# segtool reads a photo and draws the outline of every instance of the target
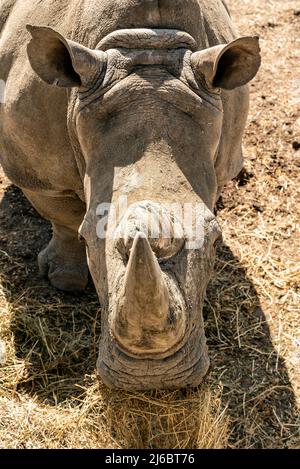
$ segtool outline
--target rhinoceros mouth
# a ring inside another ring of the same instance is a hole
[[[191,333],[189,340],[171,355],[163,359],[136,359],[117,347],[115,341],[103,341],[100,345],[100,352],[97,364],[97,372],[99,376],[109,387],[116,388],[121,388],[132,391],[141,390],[150,390],[154,388],[161,389],[171,389],[190,386],[196,387],[201,383],[209,368],[210,363],[204,330],[200,323],[200,327],[196,327]]]
[[[173,29],[159,29],[137,28],[127,29],[117,30],[104,37],[97,46],[97,49],[104,51],[114,48],[141,49],[174,49],[185,48],[193,51],[197,51],[197,44],[193,37],[184,31]]]

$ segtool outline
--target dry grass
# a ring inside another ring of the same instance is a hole
[[[1,337],[6,346],[6,363],[0,370],[0,390],[2,396],[0,400],[0,448],[97,448],[110,447],[119,448],[172,447],[176,448],[197,447],[223,447],[228,438],[226,410],[221,403],[221,386],[217,385],[214,390],[205,384],[199,389],[182,391],[142,393],[136,394],[110,390],[96,380],[93,370],[97,353],[99,313],[93,291],[88,292],[85,298],[75,299],[70,297],[71,302],[67,303],[67,297],[50,288],[49,300],[41,296],[43,289],[49,290],[49,285],[43,284],[30,288],[25,288],[17,292],[4,280],[2,284],[1,311]],[[22,276],[24,267],[2,253],[0,257],[6,264],[6,268]],[[55,302],[51,294],[55,293]]]
[[[263,67],[251,88],[253,97],[245,145],[246,173],[227,187],[219,204],[219,219],[223,227],[225,244],[219,249],[215,274],[210,285],[205,306],[206,328],[212,365],[211,370],[201,388],[171,392],[131,393],[111,391],[97,381],[94,372],[99,334],[99,312],[97,299],[91,285],[83,296],[77,298],[59,293],[38,276],[35,259],[37,253],[49,237],[48,225],[41,221],[16,189],[9,187],[3,196],[0,209],[0,448],[285,448],[300,448],[299,417],[300,391],[300,348],[299,189],[299,151],[292,147],[300,140],[299,83],[297,77],[300,16],[294,15],[298,1],[229,0],[230,6],[242,32],[262,36]]]

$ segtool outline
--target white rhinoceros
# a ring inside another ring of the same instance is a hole
[[[1,163],[9,179],[20,188],[40,214],[53,224],[53,237],[46,249],[39,254],[39,268],[56,288],[68,291],[85,289],[90,270],[102,307],[102,332],[97,369],[104,382],[111,386],[132,389],[168,388],[199,384],[207,371],[209,363],[202,313],[203,299],[213,266],[216,242],[221,238],[221,231],[212,211],[221,190],[242,168],[241,142],[248,111],[248,83],[256,74],[261,63],[257,37],[237,37],[225,3],[220,0],[2,0],[0,7],[0,79],[5,85],[5,93],[0,106],[0,147]],[[177,214],[171,210],[170,204],[176,204]]]

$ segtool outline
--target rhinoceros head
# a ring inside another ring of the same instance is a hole
[[[167,388],[198,384],[207,371],[209,363],[202,314],[204,295],[213,268],[216,242],[221,239],[221,230],[212,212],[221,183],[215,170],[224,127],[224,117],[221,90],[231,90],[244,85],[255,76],[260,64],[258,38],[247,37],[199,51],[193,38],[185,32],[174,30],[135,29],[115,31],[107,36],[93,49],[68,40],[50,28],[28,26],[32,39],[27,49],[32,68],[48,84],[69,88],[68,124],[70,137],[83,183],[86,215],[79,229],[80,237],[86,241],[89,266],[103,308],[102,329],[98,367],[101,376],[108,385],[132,389]],[[244,98],[239,105],[245,108]]]

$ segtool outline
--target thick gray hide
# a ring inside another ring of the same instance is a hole
[[[241,143],[248,110],[248,83],[256,74],[260,64],[258,38],[238,38],[224,2],[220,0],[2,0],[0,7],[0,79],[5,82],[5,100],[0,105],[0,154],[2,167],[13,183],[20,187],[39,213],[53,223],[52,241],[39,256],[39,268],[57,288],[68,291],[85,289],[90,269],[102,308],[102,331],[97,369],[103,380],[110,386],[131,389],[169,388],[199,384],[207,371],[209,364],[202,314],[203,299],[213,268],[216,244],[222,235],[212,211],[223,186],[243,168]],[[186,227],[167,209],[171,203],[192,204],[201,209],[194,224],[203,228],[196,249],[188,249]],[[96,231],[99,221],[99,203],[118,203],[126,195],[129,208],[116,223],[110,211],[107,230],[115,235],[102,239]],[[162,217],[170,222],[171,230],[168,236],[153,236],[146,230],[148,213],[160,226]]]

